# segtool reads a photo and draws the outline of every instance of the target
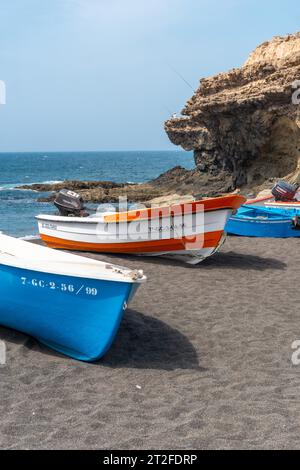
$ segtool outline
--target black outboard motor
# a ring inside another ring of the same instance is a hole
[[[83,217],[89,215],[85,211],[84,202],[80,195],[72,191],[64,189],[59,192],[54,201],[54,204],[58,209],[61,216],[66,216]]]
[[[275,201],[293,201],[297,192],[299,188],[299,186],[288,183],[284,181],[281,181],[276,184],[275,185],[272,190],[272,195],[275,197]]]

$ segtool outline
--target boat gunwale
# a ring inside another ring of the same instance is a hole
[[[271,223],[275,224],[280,223],[285,223],[293,225],[292,224],[292,219],[288,218],[279,219],[275,218],[275,219],[276,220],[267,218],[265,219],[259,219],[258,217],[244,216],[234,216],[229,220],[233,221],[237,222],[237,221],[241,222],[245,222],[264,223]]]
[[[133,284],[138,283],[144,283],[147,279],[145,275],[139,279],[134,279],[130,277],[130,273],[134,273],[134,270],[128,271],[128,278],[124,272],[124,274],[118,273],[110,273],[117,277],[110,276],[105,273],[101,274],[89,274],[88,272],[84,274],[79,274],[75,272],[69,271],[56,270],[40,266],[41,265],[36,266],[27,260],[19,257],[15,257],[15,259],[5,260],[3,261],[1,258],[1,252],[0,255],[0,270],[1,266],[5,266],[28,271],[38,272],[46,274],[52,274],[57,276],[72,277],[84,279],[92,279],[96,281],[121,282],[129,283]],[[61,263],[56,262],[56,265],[61,268]],[[69,265],[77,265],[77,263],[70,262]],[[45,260],[45,262],[55,264],[49,260]],[[78,263],[78,267],[79,266],[83,267],[83,264]],[[15,261],[20,260],[20,264]]]
[[[3,248],[0,248],[0,265],[33,271],[65,276],[116,282],[123,282],[134,283],[146,280],[146,275],[138,279],[134,279],[134,275],[137,271],[121,266],[115,265],[111,263],[86,257],[71,253],[53,250],[50,248],[18,239],[2,234],[0,234],[0,242],[3,241]],[[28,249],[27,256],[20,254],[20,250],[25,250]],[[9,246],[4,246],[6,241]],[[74,270],[77,265],[78,269]]]
[[[272,195],[268,195],[270,196],[265,196],[260,198],[250,199],[249,199],[243,204],[248,205],[252,205],[256,203],[266,201],[274,198],[273,197]]]
[[[78,223],[83,224],[85,223],[90,224],[107,223],[105,224],[113,223],[117,224],[124,223],[139,222],[147,220],[153,220],[166,217],[176,217],[176,215],[182,215],[182,211],[180,214],[176,214],[176,210],[181,209],[186,204],[194,205],[192,211],[187,213],[189,215],[197,213],[197,205],[208,205],[212,202],[224,200],[224,205],[213,207],[204,208],[204,213],[209,212],[215,212],[223,210],[234,210],[240,207],[242,203],[246,203],[246,198],[240,195],[229,195],[217,198],[212,198],[169,206],[164,206],[124,212],[110,213],[103,213],[99,214],[99,218],[93,217],[94,218],[84,217],[70,217],[55,215],[51,215],[40,214],[35,217],[38,221],[61,222]],[[158,212],[168,210],[168,213],[163,214],[159,214],[155,217],[151,217],[151,211]],[[147,217],[140,216],[140,212],[147,212]],[[232,199],[232,205],[228,204],[228,200]],[[241,202],[241,204],[233,203],[235,200]]]

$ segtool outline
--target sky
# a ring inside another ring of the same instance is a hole
[[[158,150],[177,149],[169,141],[163,129],[163,122],[174,112],[180,112],[199,84],[199,79],[242,65],[254,47],[276,35],[282,35],[299,31],[300,0],[189,0],[0,0],[0,79],[6,85],[6,105],[0,105],[0,152],[39,151]]]

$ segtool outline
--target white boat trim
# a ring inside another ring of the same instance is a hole
[[[144,275],[142,271],[132,270],[112,264],[101,261],[56,250],[28,242],[23,240],[0,234],[0,264],[21,269],[52,274],[82,278],[131,283],[147,281]]]

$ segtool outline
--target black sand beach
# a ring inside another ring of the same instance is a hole
[[[1,418],[0,447],[11,449],[165,449],[207,449],[300,448],[300,366],[292,366],[292,343],[300,338],[299,244],[297,239],[275,240],[229,238],[220,253],[195,268],[170,261],[151,258],[113,257],[98,256],[120,264],[145,270],[149,282],[141,288],[124,318],[115,343],[104,359],[96,364],[81,363],[59,355],[22,334],[1,328],[0,337],[7,344],[7,364],[0,367]]]

